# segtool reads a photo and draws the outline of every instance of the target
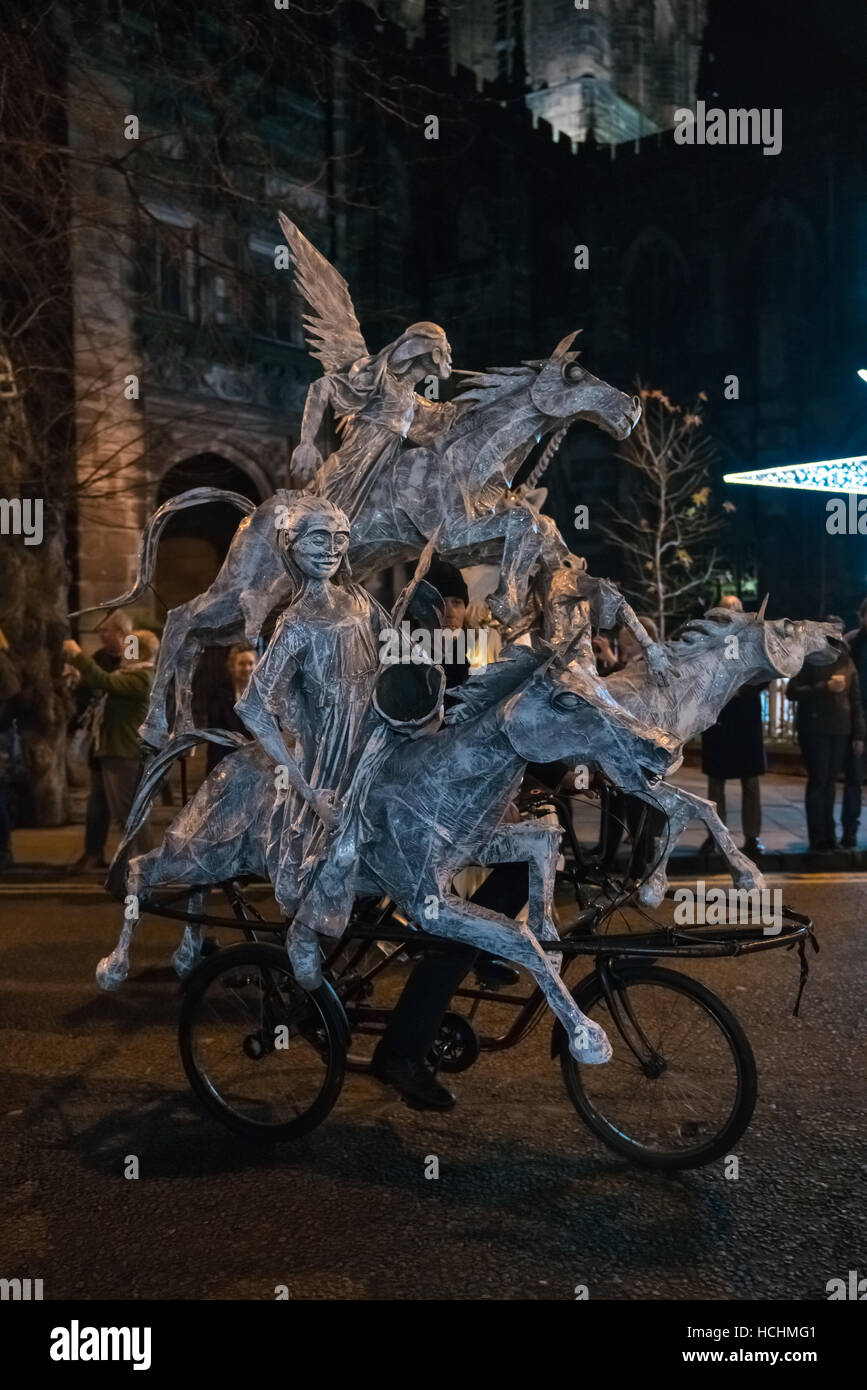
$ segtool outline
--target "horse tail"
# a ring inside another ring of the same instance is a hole
[[[131,843],[142,827],[150,811],[153,800],[161,784],[175,762],[200,743],[207,742],[234,749],[244,746],[250,741],[239,733],[216,729],[193,729],[173,737],[145,766],[125,826],[123,836],[107,873],[106,891],[120,901],[125,895]]]
[[[123,607],[137,601],[147,589],[153,577],[158,543],[163,529],[170,518],[181,510],[217,501],[227,502],[249,517],[257,509],[257,504],[241,494],[214,487],[199,487],[187,491],[169,499],[158,508],[143,530],[139,544],[137,576],[134,585],[121,596],[70,613],[68,617],[73,618],[90,612]]]

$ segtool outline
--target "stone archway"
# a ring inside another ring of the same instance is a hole
[[[207,589],[219,571],[242,515],[229,503],[212,503],[205,506],[188,509],[171,519],[162,535],[157,557],[154,586],[160,607],[173,608]],[[211,486],[240,493],[256,503],[265,500],[259,488],[247,472],[220,454],[205,452],[182,459],[167,470],[160,481],[155,502],[155,508],[171,497],[195,487]]]
[[[160,614],[189,600],[208,589],[219,571],[243,514],[230,504],[219,502],[185,510],[170,520],[161,537],[154,576],[154,589]],[[242,494],[257,504],[266,496],[247,471],[216,452],[204,452],[179,459],[161,476],[154,506],[192,488],[210,486]],[[220,646],[205,646],[193,682],[194,718],[200,726],[218,722],[213,709],[232,704],[226,668],[227,648]],[[206,771],[204,755],[194,755],[190,769],[191,785],[195,786]]]

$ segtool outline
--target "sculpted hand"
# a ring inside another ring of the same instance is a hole
[[[670,665],[668,654],[664,646],[660,643],[651,642],[649,646],[645,649],[645,653],[648,669],[655,682],[660,685],[668,685],[672,678],[679,674],[678,670]]]
[[[312,444],[300,443],[293,452],[290,462],[290,471],[294,479],[300,486],[304,486],[314,479],[323,461],[317,449]]]
[[[332,830],[337,822],[337,811],[335,807],[335,791],[328,789],[312,791],[309,803],[322,821],[328,830]]]

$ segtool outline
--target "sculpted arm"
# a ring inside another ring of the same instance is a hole
[[[277,767],[285,768],[288,782],[329,826],[334,822],[328,793],[310,787],[297,761],[287,748],[283,731],[276,713],[275,693],[281,686],[285,688],[294,673],[295,665],[291,630],[280,624],[267,651],[255,669],[244,693],[235,705],[235,711],[251,734],[256,738]]]
[[[289,466],[299,482],[305,484],[312,480],[322,463],[322,457],[316,442],[328,408],[333,398],[333,384],[329,376],[325,375],[312,383],[308,389],[302,419],[300,441],[293,452]]]

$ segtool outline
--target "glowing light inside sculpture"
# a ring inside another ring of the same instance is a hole
[[[839,493],[844,492],[867,493],[867,455],[728,474],[724,476],[724,482],[738,484]]]

